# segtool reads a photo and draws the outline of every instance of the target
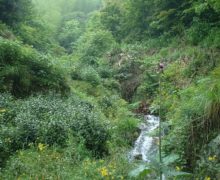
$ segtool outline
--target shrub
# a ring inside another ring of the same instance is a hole
[[[16,39],[13,33],[9,28],[9,26],[8,28],[5,24],[1,24],[0,22],[0,37],[2,37],[6,39],[16,40],[14,39]]]
[[[220,161],[219,157],[220,153],[220,134],[213,139],[206,145],[203,146],[200,152],[201,155],[199,160],[196,162],[196,166],[195,171],[196,177],[209,177],[213,179],[219,179],[220,177],[220,168],[219,170],[220,165]]]
[[[119,121],[116,129],[117,135],[119,137],[115,138],[118,140],[117,144],[126,145],[133,145],[133,144],[138,136],[139,134],[138,124],[138,120],[134,118],[130,117],[131,118],[122,119]]]
[[[94,86],[96,86],[100,84],[101,83],[101,79],[98,73],[95,68],[94,68],[91,66],[86,66],[82,64],[77,64],[73,70],[72,69],[71,76],[73,80],[78,80],[85,81],[89,83]]]
[[[90,83],[93,85],[97,85],[100,84],[101,80],[101,79],[98,73],[93,67],[89,66],[85,67],[80,70],[80,75],[81,79]]]
[[[205,74],[207,75],[210,71],[214,69],[219,62],[220,62],[216,56],[215,52],[209,51],[204,51],[204,49],[194,48],[192,48],[189,53],[190,61],[188,62],[188,66],[186,67],[184,72],[186,76],[190,77],[194,77],[199,75],[200,76]]]
[[[16,27],[16,34],[18,35],[19,39],[21,39],[24,44],[27,44],[32,46],[38,50],[43,52],[47,51],[51,48],[52,44],[57,44],[57,43],[53,41],[52,34],[53,34],[50,29],[48,25],[44,22],[36,19],[37,20],[32,20],[29,22],[18,24],[20,25]]]
[[[202,45],[207,48],[218,48],[219,50],[220,46],[220,29],[218,28],[212,28],[209,32],[209,33],[205,39],[203,40]]]
[[[6,166],[0,173],[0,179],[33,179],[37,178],[42,179],[75,179],[79,180],[90,179],[94,179],[101,180],[106,178],[113,179],[131,179],[128,177],[128,173],[132,166],[132,164],[128,162],[124,151],[118,152],[112,156],[105,159],[96,160],[88,157],[74,162],[74,158],[80,153],[74,154],[76,147],[76,143],[72,151],[72,156],[69,156],[66,149],[63,150],[55,148],[53,149],[46,147],[41,151],[32,146],[30,150],[26,150],[18,151],[15,155],[11,157]]]
[[[115,43],[113,38],[110,32],[103,30],[99,30],[95,32],[87,32],[79,39],[78,46],[78,52],[80,55],[82,61],[88,64],[95,65],[97,65],[97,59],[102,57],[106,52],[110,51],[114,44]]]
[[[17,24],[21,22],[27,21],[31,19],[33,11],[32,1],[28,0],[16,0],[9,1],[5,0],[1,0],[0,9],[0,20],[9,25],[13,25]]]
[[[103,66],[98,67],[98,73],[100,74],[101,78],[112,78],[113,76],[113,70],[110,66],[106,65],[101,65]]]
[[[103,82],[104,87],[108,88],[109,90],[114,91],[115,89],[116,92],[120,92],[120,83],[116,80],[112,78],[113,79],[104,79]]]
[[[194,172],[196,169],[200,169],[201,174],[205,167],[203,160],[207,161],[207,157],[200,157],[199,158],[198,154],[202,154],[201,150],[207,144],[214,138],[217,136],[220,128],[219,117],[220,119],[220,101],[219,96],[220,92],[219,81],[219,68],[216,68],[207,78],[203,78],[195,84],[183,90],[179,94],[179,98],[173,100],[174,107],[168,109],[169,113],[167,113],[167,119],[169,119],[169,123],[171,130],[169,134],[165,139],[163,143],[164,147],[165,153],[172,152],[179,155],[181,161],[179,162],[183,168]],[[213,164],[215,167],[210,166],[207,164],[211,169],[216,167],[218,167]],[[201,163],[197,163],[198,159]],[[215,173],[213,170],[213,174]]]
[[[83,32],[83,28],[81,27],[82,25],[76,20],[69,20],[64,23],[62,28],[61,29],[59,34],[58,39],[61,45],[62,46],[70,53],[71,53],[75,45],[75,43],[79,37],[80,37]]]
[[[0,90],[2,92],[10,92],[14,95],[18,97],[24,97],[29,95],[34,92],[40,92],[48,91],[48,89],[52,89],[59,92],[65,93],[69,91],[69,88],[63,74],[60,69],[56,69],[51,66],[46,58],[47,57],[43,57],[31,48],[25,46],[18,42],[14,42],[7,40],[0,39],[0,65],[1,69],[0,76],[0,81],[1,85]]]
[[[208,23],[200,22],[196,21],[190,28],[190,29],[187,30],[187,38],[189,42],[193,45],[198,45],[208,34],[211,27],[210,26]]]
[[[36,148],[31,148],[30,150],[26,150],[20,151],[10,158],[5,169],[0,173],[0,178],[7,179],[30,179],[34,178],[51,179],[61,178],[68,179],[74,175],[71,173],[73,167],[69,161],[72,159],[67,159],[67,157],[63,157],[63,155],[60,151],[60,150],[55,149],[51,150],[52,149],[46,148],[41,151]]]
[[[17,100],[14,106],[9,106],[6,104],[10,104],[10,97],[7,103],[4,103],[3,108],[11,108],[0,115],[1,121],[0,137],[2,142],[0,146],[1,150],[1,158],[4,158],[4,154],[9,155],[19,149],[28,148],[29,143],[42,143],[50,146],[54,145],[66,148],[68,139],[70,135],[82,139],[85,146],[87,148],[92,152],[94,156],[101,156],[105,153],[107,153],[106,142],[109,138],[108,127],[102,115],[92,107],[94,106],[75,97],[69,98],[61,98],[60,96],[51,94],[52,95],[40,95],[35,97],[31,97],[25,100]],[[4,100],[5,96],[0,97]]]

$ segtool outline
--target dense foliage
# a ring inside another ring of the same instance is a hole
[[[30,94],[34,92],[43,91],[50,89],[64,93],[68,91],[68,86],[64,77],[59,71],[51,66],[48,59],[42,55],[38,54],[35,50],[25,46],[18,42],[14,42],[7,40],[1,39],[0,46],[0,63],[1,71],[0,75],[1,79],[1,86],[0,90],[3,92],[11,92],[14,96],[18,96],[23,97]]]
[[[0,179],[135,179],[158,179],[160,172],[168,179],[220,179],[220,97],[220,0],[105,0],[47,0],[0,0]],[[163,164],[156,160],[139,166],[139,161],[128,162],[127,154],[138,134],[138,120],[134,114],[149,113],[161,116],[163,132],[162,145]],[[164,63],[164,71],[159,73],[158,63]]]
[[[13,25],[13,26],[21,22],[23,22],[31,19],[32,7],[31,0],[9,0],[11,1],[5,0],[1,0],[0,3],[0,20],[5,23],[9,25]]]

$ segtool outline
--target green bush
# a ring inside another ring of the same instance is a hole
[[[87,148],[92,152],[94,156],[101,156],[105,153],[107,153],[106,142],[109,138],[108,127],[102,115],[94,109],[93,105],[82,101],[75,97],[71,98],[62,98],[56,95],[51,94],[46,96],[42,95],[31,97],[22,101],[18,100],[12,105],[10,98],[1,106],[6,110],[0,114],[1,122],[0,120],[1,126],[0,134],[1,142],[0,146],[2,155],[1,158],[5,158],[3,154],[9,155],[19,149],[28,148],[29,143],[42,143],[50,146],[55,145],[66,148],[69,135],[82,139],[85,146]],[[1,101],[4,101],[7,96],[1,96]]]
[[[111,50],[111,49],[115,43],[113,38],[110,32],[103,30],[99,30],[95,32],[87,32],[79,39],[77,49],[78,53],[79,53],[81,58],[79,59],[85,63],[93,65],[97,65],[97,59],[100,58],[106,53]]]
[[[93,67],[89,66],[85,67],[80,70],[80,75],[81,79],[90,83],[93,85],[97,85],[100,84],[101,80],[101,79],[98,73]]]
[[[120,83],[116,80],[112,78],[113,79],[104,79],[103,82],[103,86],[110,90],[118,92],[120,92]]]
[[[165,154],[172,152],[179,155],[180,159],[177,165],[187,170],[195,173],[196,169],[200,169],[195,176],[202,177],[204,169],[206,168],[205,163],[208,157],[200,157],[197,155],[201,155],[206,148],[205,146],[213,139],[217,136],[220,128],[219,117],[220,119],[220,101],[219,96],[220,92],[219,81],[220,74],[219,73],[219,68],[217,68],[206,78],[201,79],[194,84],[183,90],[179,93],[179,97],[173,99],[169,98],[170,103],[176,104],[174,107],[171,106],[165,110],[170,112],[166,114],[166,119],[168,119],[171,130],[168,136],[164,140],[163,144],[164,146]],[[210,175],[217,173],[213,170],[219,166],[211,163],[206,165],[211,169],[212,173],[209,172]],[[213,153],[208,152],[209,156],[214,156]],[[164,107],[164,102],[161,106]]]
[[[21,22],[27,21],[31,19],[33,11],[32,1],[28,0],[13,0],[9,1],[5,0],[1,0],[0,9],[0,20],[5,23],[9,25],[13,25],[17,24]]]
[[[207,74],[217,66],[220,61],[219,61],[218,57],[215,56],[215,52],[213,51],[204,51],[204,49],[200,48],[202,49],[196,48],[192,48],[189,53],[188,56],[190,57],[190,61],[188,62],[188,66],[185,68],[184,73],[186,76],[190,77],[201,76],[205,74],[207,75]]]
[[[69,88],[62,72],[60,69],[56,69],[51,66],[48,61],[47,57],[39,54],[33,49],[29,47],[25,46],[18,42],[6,40],[0,38],[0,69],[1,67],[0,76],[0,81],[1,85],[0,90],[2,92],[10,92],[14,95],[18,97],[24,97],[34,92],[44,91],[48,91],[48,89],[52,89],[59,92],[65,93],[69,91]]]
[[[71,75],[71,76],[73,80],[78,80],[85,81],[92,84],[92,85],[96,86],[100,84],[101,82],[101,78],[96,70],[96,69],[91,66],[86,66],[82,64],[79,64],[72,70]]]
[[[209,32],[209,33],[205,39],[203,40],[202,45],[207,48],[218,48],[219,50],[220,46],[220,28],[212,28]]]
[[[98,69],[97,68],[99,74],[101,78],[112,78],[113,76],[113,71],[112,67],[111,67],[107,65],[101,65],[103,66],[99,66]]]
[[[76,20],[69,20],[64,23],[62,28],[61,29],[59,34],[58,39],[61,45],[62,46],[70,53],[72,52],[74,47],[76,43],[76,42],[83,32],[83,29],[81,23]]]
[[[4,24],[0,23],[0,37],[2,37],[6,39],[8,39],[15,40],[16,38],[13,33],[9,28],[9,27]]]
[[[129,118],[119,120],[116,130],[117,137],[116,140],[118,140],[117,144],[124,145],[128,145],[132,146],[135,141],[138,137],[139,133],[138,124],[138,120],[134,118],[131,117]]]
[[[196,163],[195,173],[197,178],[202,177],[209,177],[212,179],[219,179],[220,177],[220,157],[219,159],[220,151],[220,135],[218,135],[207,144],[203,146],[200,152],[201,155],[199,160]]]
[[[17,34],[19,39],[25,44],[27,44],[38,50],[42,52],[48,51],[52,46],[52,44],[59,44],[53,40],[52,34],[53,34],[49,28],[48,24],[47,24],[41,20],[37,19],[34,19],[27,23],[22,23],[17,26],[16,30],[16,34]]]
[[[46,147],[41,151],[35,147],[31,147],[30,150],[26,150],[18,151],[15,155],[11,157],[6,166],[0,173],[0,179],[33,179],[37,178],[42,179],[68,179],[87,180],[94,179],[98,180],[107,179],[131,179],[128,177],[128,173],[132,166],[126,158],[125,151],[118,152],[111,156],[104,159],[97,160],[88,157],[84,157],[84,159],[80,159],[76,162],[74,159],[79,152],[75,151],[77,146],[75,143],[71,151],[71,157],[69,153],[69,150],[65,149],[52,148]]]
[[[190,44],[191,43],[193,45],[197,45],[204,40],[204,39],[208,34],[211,28],[211,26],[207,23],[201,22],[197,22],[197,21],[190,27],[191,28],[187,30],[187,38]]]
[[[36,146],[36,148],[32,146],[29,150],[24,150],[18,151],[15,155],[11,157],[7,164],[6,168],[0,172],[0,178],[5,179],[20,179],[18,178],[25,179],[39,178],[41,179],[45,178],[46,179],[54,179],[58,178],[71,179],[74,175],[73,169],[75,164],[74,159],[74,157],[64,156],[65,152],[64,152],[60,149],[53,148],[53,149],[46,147],[42,150],[39,150]]]

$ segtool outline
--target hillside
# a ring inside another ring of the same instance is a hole
[[[178,0],[68,0],[46,1],[40,0],[0,0],[0,161],[0,179],[125,179],[161,179],[162,174],[167,179],[182,179],[215,180],[220,179],[220,5],[219,0],[192,0],[188,1]],[[131,162],[128,159],[128,155],[141,131],[137,128],[146,114],[151,114],[160,117],[160,127],[151,134],[155,137],[162,136],[158,144],[161,154],[156,155],[151,162],[143,162],[137,159]]]

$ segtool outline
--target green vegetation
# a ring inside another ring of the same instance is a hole
[[[47,0],[0,0],[0,179],[143,179],[158,179],[161,171],[167,179],[181,179],[215,180],[220,179],[220,19],[220,5],[219,0],[103,0]],[[162,164],[156,159],[149,163],[144,163],[137,160],[129,163],[127,155],[139,133],[138,126],[139,120],[134,113],[147,113],[161,115],[162,126],[164,134],[162,138]],[[158,63],[164,63],[163,73],[159,73]]]

